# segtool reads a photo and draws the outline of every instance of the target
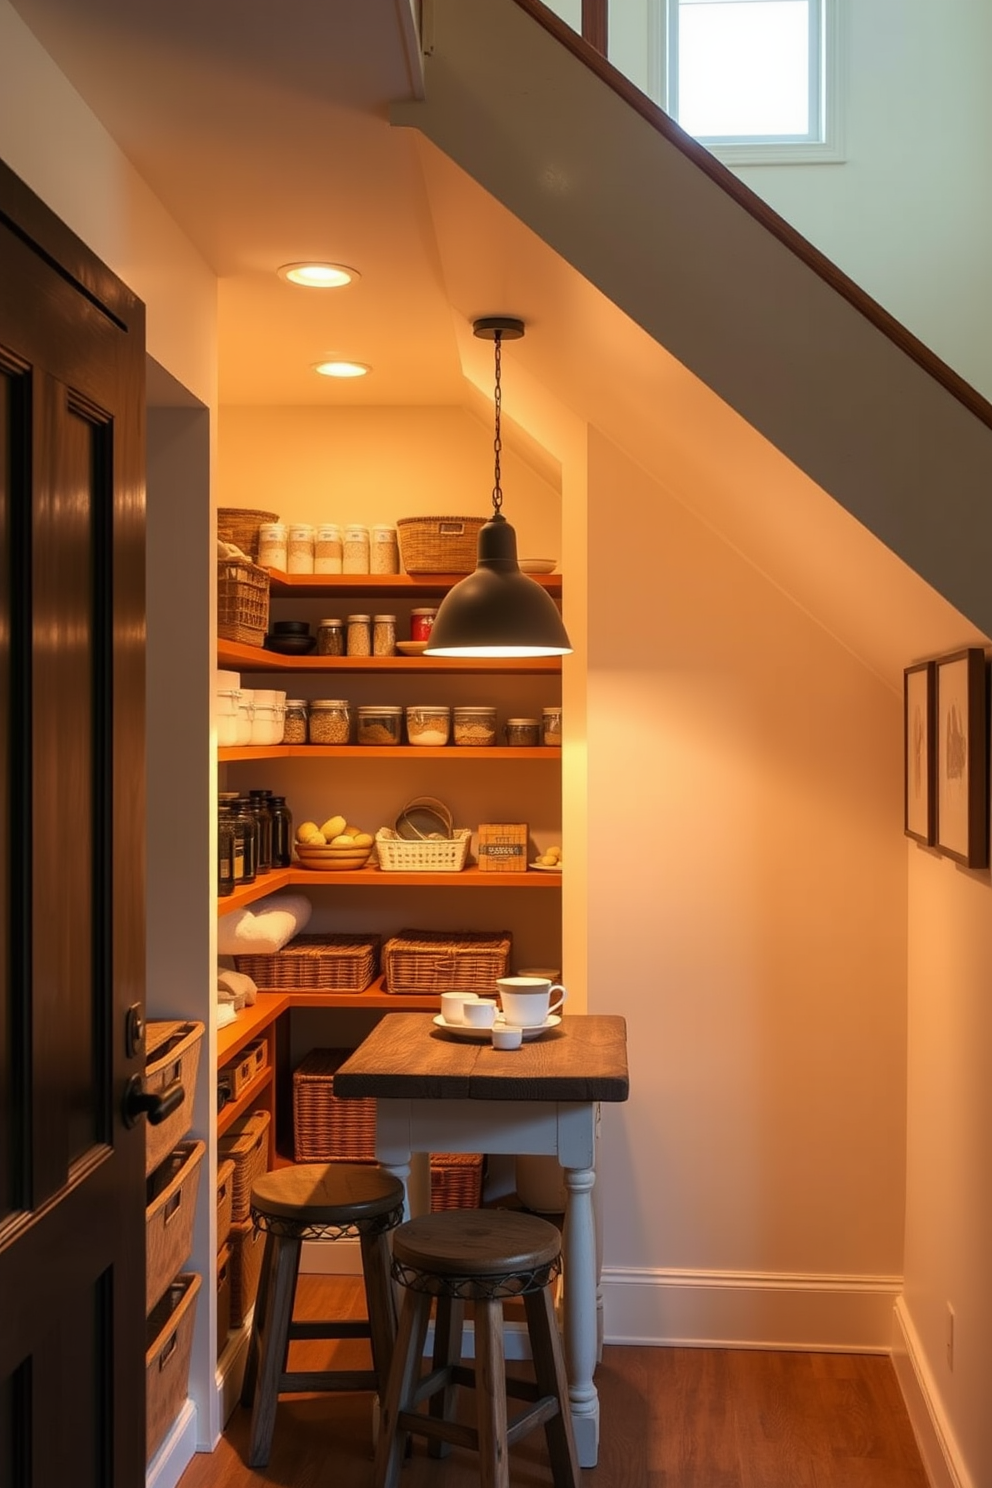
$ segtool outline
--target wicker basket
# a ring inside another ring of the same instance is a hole
[[[146,1181],[146,1316],[150,1313],[191,1253],[200,1167],[207,1148],[202,1140],[182,1142]]]
[[[444,1153],[433,1153],[430,1157],[430,1203],[432,1212],[445,1210],[478,1208],[481,1200],[484,1159],[482,1154]]]
[[[231,1159],[235,1165],[232,1183],[232,1221],[237,1224],[248,1218],[250,1211],[250,1195],[255,1179],[268,1170],[268,1147],[270,1116],[269,1111],[259,1110],[234,1122],[229,1131],[218,1139],[218,1160]]]
[[[216,1320],[217,1324],[216,1341],[216,1351],[218,1359],[225,1348],[231,1324],[231,1247],[225,1242],[218,1252],[216,1259]]]
[[[378,975],[381,939],[377,934],[357,934],[333,935],[297,935],[278,953],[239,955],[235,957],[237,971],[251,977],[259,988],[363,992]]]
[[[146,1320],[145,1386],[146,1412],[146,1464],[151,1460],[183,1406],[187,1396],[197,1297],[201,1283],[200,1275],[185,1273],[176,1277]]]
[[[177,1081],[182,1084],[184,1097],[180,1106],[160,1124],[154,1126],[146,1122],[146,1177],[150,1175],[166,1158],[178,1142],[185,1137],[192,1124],[193,1107],[204,1028],[203,1022],[151,1021],[146,1026],[146,1050],[145,1085],[146,1093],[158,1094]]]
[[[456,829],[452,838],[411,840],[402,839],[390,828],[381,828],[375,836],[380,870],[384,872],[459,872],[465,867],[471,843],[470,829]]]
[[[428,516],[399,519],[396,524],[402,568],[408,573],[446,573],[469,574],[476,568],[479,531],[488,519],[483,517],[445,516]]]
[[[245,555],[256,561],[258,556],[259,542],[259,529],[262,524],[277,522],[279,518],[277,513],[249,509],[229,508],[219,508],[217,514],[217,534],[218,540],[235,544]]]
[[[218,1163],[216,1186],[216,1243],[219,1250],[226,1244],[232,1222],[233,1204],[233,1185],[235,1166],[233,1160],[227,1158]]]
[[[262,646],[268,626],[269,610],[269,576],[267,571],[254,565],[222,558],[218,563],[217,602],[217,634],[222,639],[258,647]]]
[[[343,1049],[313,1049],[293,1073],[294,1125],[294,1155],[297,1162],[375,1162],[376,1106],[374,1098],[340,1099],[333,1094],[333,1074],[352,1051]]]
[[[243,1222],[233,1224],[229,1235],[230,1259],[229,1275],[230,1285],[230,1321],[233,1328],[241,1327],[255,1302],[260,1277],[265,1246],[266,1232],[255,1228],[250,1218]]]
[[[399,994],[438,994],[444,991],[462,991],[494,995],[496,979],[507,974],[513,940],[509,931],[489,932],[456,931],[446,932],[406,929],[386,941],[383,950],[383,966],[387,992]]]

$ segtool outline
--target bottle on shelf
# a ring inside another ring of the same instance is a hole
[[[258,824],[248,796],[240,796],[235,793],[233,808],[236,837],[235,853],[237,858],[238,852],[237,838],[240,838],[243,867],[240,881],[241,885],[250,885],[256,881],[257,873],[258,840]]]
[[[269,803],[270,791],[263,789],[252,789],[249,796],[251,808],[257,822],[257,838],[258,842],[256,872],[260,876],[272,872],[272,819]]]
[[[233,893],[235,886],[235,832],[233,818],[227,802],[220,798],[218,805],[217,854],[218,876],[217,892],[219,897],[226,897]]]
[[[270,809],[272,817],[272,865],[274,869],[291,867],[293,842],[293,816],[284,796],[274,795],[270,799]]]

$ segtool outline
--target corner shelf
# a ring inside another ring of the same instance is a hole
[[[423,575],[395,574],[382,575],[364,574],[330,575],[292,574],[269,568],[270,596],[280,598],[322,598],[336,595],[345,598],[365,596],[413,599],[420,597],[440,597],[467,576],[460,573]],[[562,574],[528,575],[557,599],[562,594]]]
[[[379,890],[406,888],[557,890],[561,887],[561,874],[526,872],[503,873],[482,871],[477,867],[469,867],[456,872],[385,872],[376,867],[367,867],[351,872],[323,872],[294,868],[278,870],[228,896],[217,899],[218,915],[225,915],[287,886],[328,886],[372,888]]]
[[[315,674],[331,673],[340,675],[350,673],[375,674],[441,674],[458,675],[494,673],[501,674],[558,674],[561,670],[561,657],[507,658],[460,658],[419,656],[365,657],[288,656],[239,642],[220,639],[217,644],[217,667],[244,672],[269,672]]]
[[[467,760],[479,763],[491,763],[495,761],[561,763],[561,749],[553,746],[514,747],[498,746],[473,747],[450,745],[435,747],[410,745],[390,746],[284,744],[271,746],[222,746],[217,749],[218,763],[253,762],[263,759],[360,759],[364,761],[413,761],[417,759],[455,761]]]

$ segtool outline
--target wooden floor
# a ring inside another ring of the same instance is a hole
[[[597,1377],[602,1413],[599,1465],[582,1473],[584,1488],[929,1488],[889,1359],[880,1356],[759,1351],[607,1346]],[[271,1461],[264,1471],[244,1466],[248,1413],[238,1406],[216,1453],[198,1455],[181,1479],[180,1488],[250,1488],[263,1484],[297,1488],[369,1488],[372,1455],[369,1394],[285,1398],[280,1402]],[[402,1472],[402,1488],[478,1488],[473,1455],[455,1448],[444,1462],[428,1459],[420,1438]],[[510,1471],[513,1488],[551,1488],[542,1432],[538,1429],[512,1450]],[[303,1277],[296,1315],[318,1316],[328,1295],[358,1306],[358,1283]],[[337,1347],[336,1363],[362,1359],[362,1344],[294,1345],[293,1366],[320,1367]]]

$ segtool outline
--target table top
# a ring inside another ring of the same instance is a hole
[[[598,1101],[621,1102],[629,1098],[625,1019],[615,1015],[565,1015],[560,1026],[512,1051],[498,1051],[490,1043],[455,1039],[434,1026],[430,1013],[402,1012],[386,1015],[334,1075],[334,1096],[409,1099],[462,1099],[579,1102]]]

